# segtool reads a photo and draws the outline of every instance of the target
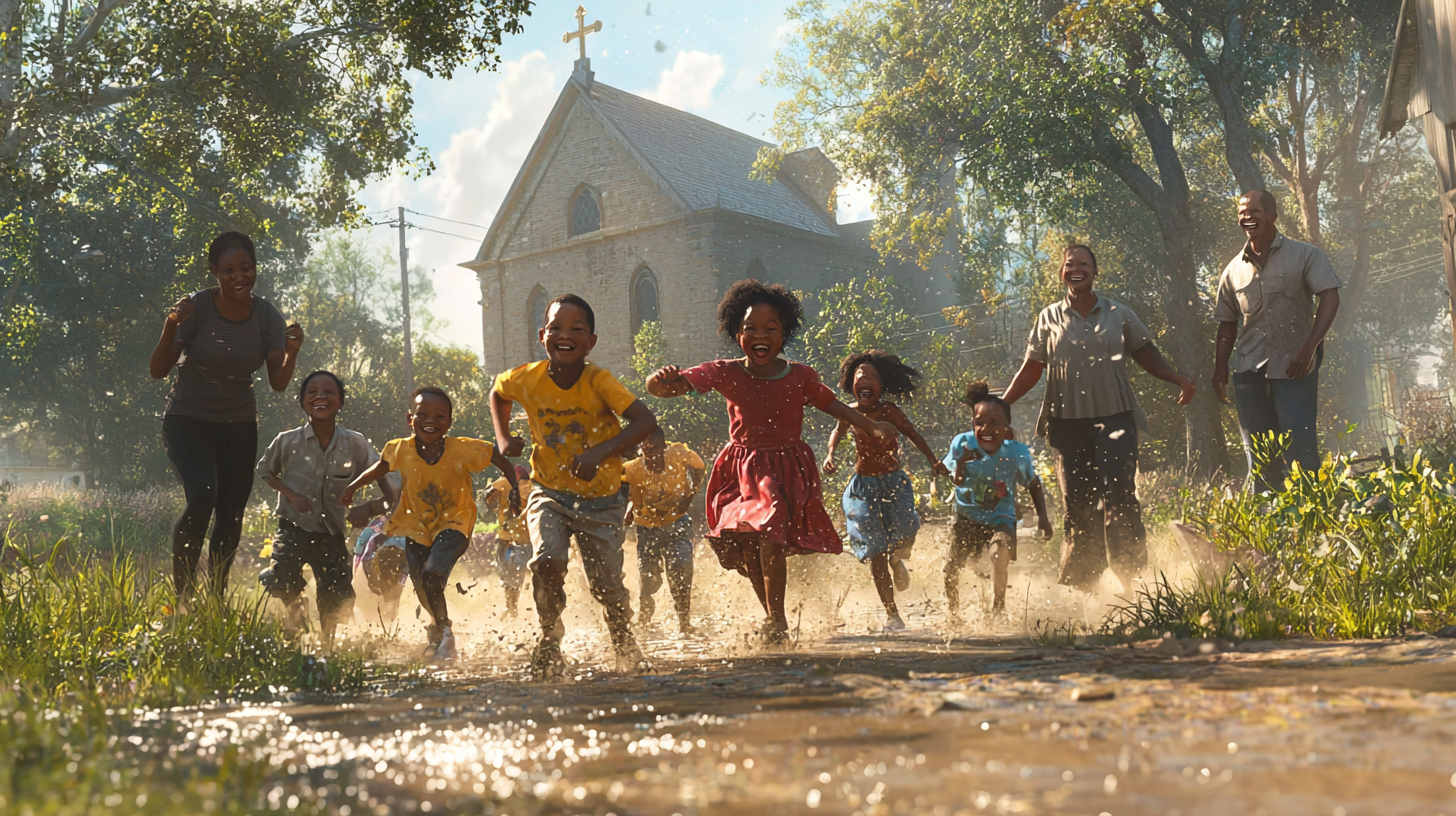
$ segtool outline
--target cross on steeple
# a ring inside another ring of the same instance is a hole
[[[579,5],[575,14],[578,25],[577,31],[569,31],[563,35],[563,43],[569,43],[574,39],[579,41],[580,54],[578,63],[580,68],[589,69],[589,63],[586,53],[586,34],[600,32],[602,28],[602,22],[598,20],[588,25],[584,23],[586,14],[584,7]]]

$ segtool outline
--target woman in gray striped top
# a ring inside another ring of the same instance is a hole
[[[210,583],[219,596],[225,591],[228,573],[240,538],[244,512],[251,493],[257,449],[257,404],[253,389],[254,373],[266,364],[271,389],[284,391],[292,379],[304,332],[296,323],[286,327],[279,309],[253,292],[257,272],[256,251],[250,238],[236,231],[220,234],[208,247],[209,270],[217,285],[179,300],[170,310],[150,359],[150,375],[158,380],[177,370],[163,419],[163,440],[169,458],[184,487],[186,507],[173,526],[173,571],[179,600],[186,601],[193,594],[202,544],[211,519]]]

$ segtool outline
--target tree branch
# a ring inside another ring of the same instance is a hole
[[[110,16],[115,12],[120,9],[133,4],[137,0],[100,0],[93,14],[81,31],[66,49],[66,57],[74,57],[87,47],[100,31]]]

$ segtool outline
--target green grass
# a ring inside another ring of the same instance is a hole
[[[1175,585],[1162,577],[1106,620],[1105,632],[1157,636],[1166,631],[1185,636],[1243,639],[1299,634],[1323,638],[1365,638],[1399,636],[1414,630],[1439,628],[1456,617],[1456,465],[1437,467],[1418,452],[1408,461],[1361,471],[1347,455],[1328,458],[1317,472],[1295,469],[1280,493],[1251,494],[1213,489],[1190,499],[1185,520],[1223,551],[1236,553],[1241,566],[1220,581],[1201,578],[1188,585]]]

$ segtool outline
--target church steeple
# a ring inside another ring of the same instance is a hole
[[[600,32],[602,28],[602,23],[599,19],[588,25],[584,24],[586,13],[584,7],[579,5],[576,11],[577,30],[566,32],[563,36],[563,43],[569,43],[574,39],[579,40],[579,59],[573,63],[572,78],[582,84],[586,90],[590,91],[594,80],[594,74],[591,69],[589,59],[586,55],[586,34]]]

